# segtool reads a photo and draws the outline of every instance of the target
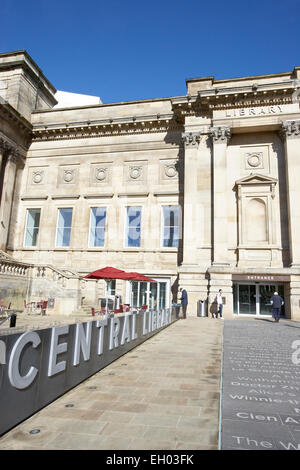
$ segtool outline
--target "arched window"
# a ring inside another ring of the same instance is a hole
[[[248,203],[246,209],[246,226],[247,228],[246,233],[246,237],[247,241],[252,242],[263,242],[268,240],[267,221],[266,205],[264,201],[258,198],[252,198]]]

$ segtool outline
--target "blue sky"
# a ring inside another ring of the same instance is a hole
[[[153,0],[149,2],[133,0],[72,0],[46,0],[16,1],[2,0],[1,11],[2,15],[0,46],[1,53],[25,48],[53,85],[60,90],[100,96],[104,103],[184,95],[186,91],[185,79],[203,76],[213,76],[217,79],[251,75],[291,71],[295,65],[300,65],[300,37],[299,32],[300,0],[291,0],[284,2],[276,0],[229,1],[173,0]]]

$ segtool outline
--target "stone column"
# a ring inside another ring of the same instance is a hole
[[[195,202],[197,201],[197,184],[198,162],[198,148],[200,141],[200,131],[191,131],[182,134],[185,146],[184,167],[184,189],[183,230],[183,261],[182,265],[187,266],[193,266],[197,265],[196,247],[197,245],[197,210]]]
[[[299,149],[300,145],[300,120],[294,121],[285,121],[282,125],[282,134],[284,138],[285,150],[286,177],[287,187],[288,218],[289,222],[289,238],[290,260],[291,267],[300,268],[300,206],[299,202],[300,196],[300,187],[299,183],[300,167]]]
[[[5,143],[4,139],[0,138],[0,174],[1,172],[2,164],[4,153],[6,149]]]
[[[8,153],[8,157],[6,163],[3,183],[1,203],[0,212],[0,250],[6,251],[11,212],[14,194],[14,190],[16,174],[17,162],[19,156],[19,152],[13,147],[9,147]]]
[[[227,196],[227,148],[228,142],[231,136],[230,128],[225,126],[219,126],[210,128],[210,133],[213,143],[213,228],[213,238],[212,242],[213,246],[213,265],[220,266],[228,266],[228,248],[227,225],[227,204],[226,200]]]

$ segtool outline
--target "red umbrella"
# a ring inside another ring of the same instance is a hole
[[[142,274],[135,272],[124,273],[124,279],[128,280],[137,281],[152,282],[156,282],[156,281]]]
[[[84,277],[84,278],[89,279],[125,279],[124,275],[126,274],[125,271],[121,270],[111,267],[106,267],[92,272],[85,276]]]

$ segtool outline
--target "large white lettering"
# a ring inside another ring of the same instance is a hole
[[[143,317],[142,328],[142,334],[145,335],[148,333],[148,329],[146,327],[146,319],[147,321],[146,311],[143,311],[142,313]]]
[[[118,347],[119,346],[118,333],[119,335],[120,326],[120,322],[119,318],[115,317],[111,317],[110,319],[110,323],[109,342],[109,349],[111,350]]]
[[[107,316],[106,318],[102,320],[98,320],[96,323],[96,327],[99,328],[99,334],[98,347],[97,354],[99,355],[103,354],[104,335],[104,327],[107,326],[108,320]]]
[[[31,385],[35,378],[38,372],[37,368],[33,366],[30,367],[28,372],[25,376],[21,376],[20,371],[20,357],[22,352],[24,348],[27,344],[32,343],[33,348],[37,348],[41,341],[39,335],[35,332],[26,332],[20,336],[14,345],[11,352],[8,369],[8,374],[10,382],[12,386],[18,389],[24,389]]]
[[[91,340],[92,322],[86,322],[86,333],[84,332],[84,328],[82,323],[77,323],[76,326],[75,339],[75,343],[73,363],[74,366],[78,365],[80,361],[80,351],[82,351],[85,362],[86,361],[90,360]]]
[[[132,337],[131,339],[133,340],[137,338],[138,336],[136,329],[136,316],[140,313],[138,312],[132,314]]]
[[[63,326],[57,327],[52,328],[51,336],[50,351],[48,367],[48,378],[66,369],[66,361],[62,361],[58,363],[56,361],[58,355],[62,353],[67,351],[68,344],[66,342],[59,344],[58,342],[59,336],[68,334],[69,330],[68,324]]]
[[[131,341],[130,330],[129,319],[129,315],[125,315],[123,325],[123,329],[121,337],[121,344],[122,346],[125,342],[125,341],[129,342]]]
[[[0,340],[0,364],[5,364],[6,362],[6,343],[5,345],[4,341]]]
[[[293,364],[298,365],[300,364],[300,340],[294,340],[292,344],[292,348],[295,349],[296,349],[296,351],[292,353],[292,360]]]

